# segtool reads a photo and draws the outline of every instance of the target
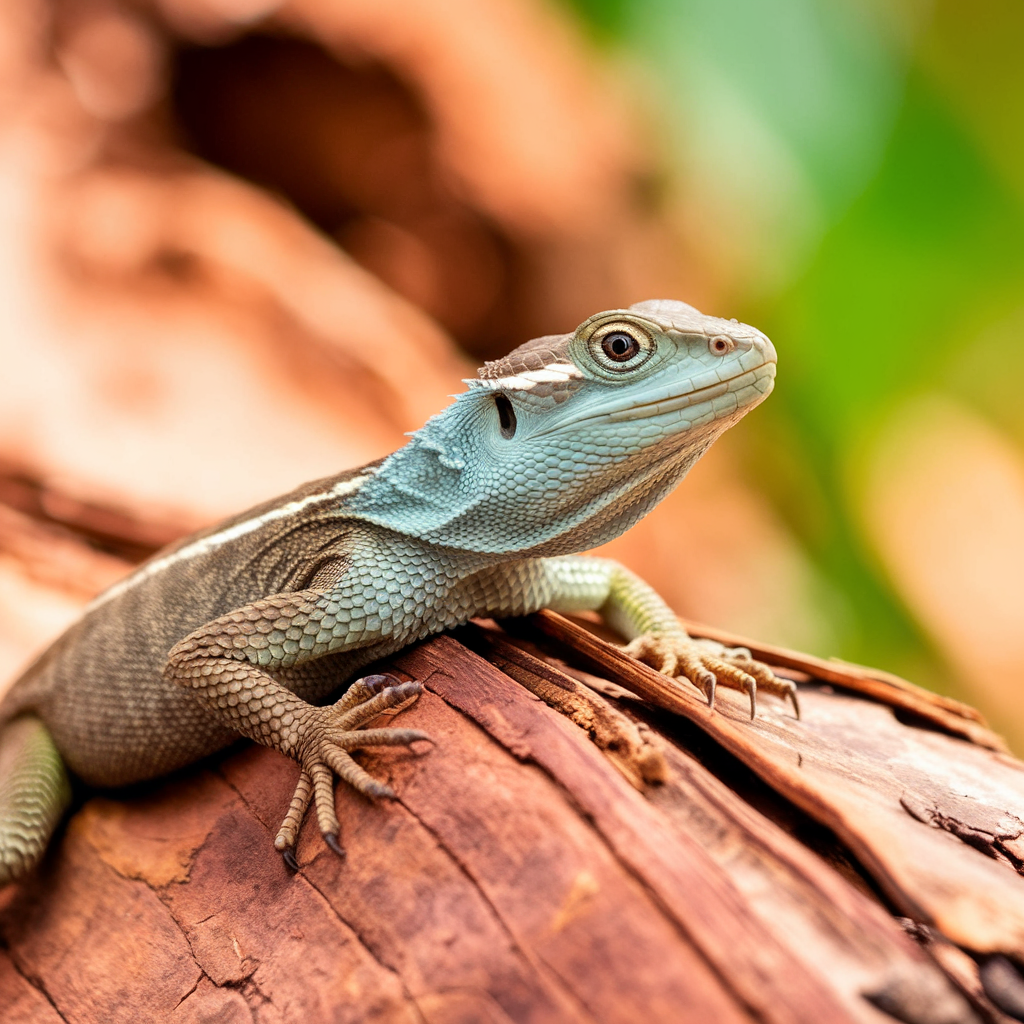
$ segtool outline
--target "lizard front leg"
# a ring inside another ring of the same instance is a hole
[[[695,640],[687,634],[660,595],[641,578],[613,560],[584,556],[561,556],[510,566],[506,572],[512,577],[502,585],[505,592],[521,592],[524,611],[544,607],[557,611],[598,611],[607,623],[629,641],[625,652],[667,675],[687,678],[702,691],[713,708],[717,685],[740,689],[749,696],[752,719],[755,715],[757,689],[790,700],[797,718],[800,714],[795,684],[775,676],[768,666],[753,659],[745,648],[727,648],[712,641]]]
[[[315,803],[319,827],[328,845],[340,855],[339,826],[334,807],[333,781],[335,775],[369,797],[394,797],[390,788],[369,776],[351,757],[351,750],[370,746],[403,745],[430,738],[418,730],[361,728],[384,711],[413,701],[422,690],[418,683],[389,684],[390,676],[369,677],[353,684],[337,704],[322,708],[308,703],[268,674],[279,669],[310,682],[331,669],[326,660],[319,670],[315,660],[329,653],[357,648],[381,640],[379,633],[350,621],[331,594],[308,590],[271,596],[215,619],[180,641],[169,653],[165,678],[187,689],[214,714],[244,736],[296,759],[301,769],[295,794],[274,844],[291,868],[296,866],[293,849],[300,824],[312,799]],[[312,689],[331,689],[322,683]]]
[[[675,615],[656,591],[639,577],[615,562],[611,562],[609,594],[599,610],[607,623],[630,640],[625,649],[632,656],[667,675],[686,677],[705,693],[710,707],[714,706],[716,686],[721,685],[741,690],[749,696],[751,720],[756,716],[756,698],[758,689],[789,700],[798,719],[800,715],[796,686],[792,681],[777,677],[767,665],[755,660],[746,648],[728,648],[714,641],[693,639],[683,629]]]

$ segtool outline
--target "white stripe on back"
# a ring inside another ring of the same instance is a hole
[[[374,473],[370,472],[340,482],[328,491],[308,496],[272,509],[254,518],[233,524],[220,531],[203,537],[162,557],[149,562],[96,597],[85,609],[87,613],[120,596],[140,583],[178,562],[206,554],[233,540],[255,531],[267,523],[288,517],[318,503],[329,499],[343,497],[356,492]]]
[[[467,379],[463,381],[471,387],[498,390],[529,390],[541,383],[563,383],[571,379],[582,378],[582,372],[572,363],[554,363],[545,365],[540,369],[525,371],[513,376],[497,378],[479,378]]]

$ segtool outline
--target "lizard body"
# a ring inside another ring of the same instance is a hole
[[[242,735],[282,751],[300,762],[299,785],[275,844],[288,860],[305,811],[314,798],[319,825],[331,847],[338,848],[332,786],[336,775],[372,797],[392,794],[351,759],[351,749],[427,739],[414,729],[361,729],[384,709],[406,703],[420,691],[417,683],[389,685],[385,676],[355,682],[335,705],[317,705],[361,668],[411,642],[481,615],[508,617],[547,607],[563,611],[597,609],[632,642],[628,650],[669,674],[687,676],[713,698],[715,683],[791,695],[793,688],[742,653],[710,650],[692,643],[654,590],[612,560],[576,555],[627,530],[671,490],[718,435],[771,392],[776,356],[769,340],[749,326],[705,316],[680,302],[655,301],[592,316],[572,334],[538,339],[485,366],[464,392],[387,459],[308,485],[166,549],[96,599],[80,619],[26,670],[0,705],[0,884],[25,872],[38,859],[69,798],[67,769],[91,785],[116,786],[165,774],[222,748]]]

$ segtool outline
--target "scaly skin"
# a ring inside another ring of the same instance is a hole
[[[115,786],[161,775],[208,755],[243,735],[296,759],[299,782],[275,844],[289,862],[299,826],[312,801],[327,843],[340,850],[332,795],[335,775],[373,798],[392,795],[350,757],[360,747],[411,743],[428,737],[412,729],[364,729],[381,711],[414,701],[420,686],[373,676],[352,685],[336,705],[317,705],[364,666],[418,639],[479,616],[510,617],[546,607],[561,611],[597,610],[631,642],[627,650],[662,671],[691,679],[713,701],[716,682],[755,695],[756,688],[795,698],[793,687],[741,652],[690,641],[669,608],[649,586],[613,561],[576,555],[621,534],[671,491],[717,436],[771,392],[776,356],[769,340],[748,326],[705,316],[680,302],[657,301],[593,316],[572,334],[539,339],[484,367],[465,392],[388,459],[309,485],[161,552],[107,592],[19,679],[0,707],[0,768],[0,884],[26,871],[38,858],[68,799],[65,767],[91,785]]]

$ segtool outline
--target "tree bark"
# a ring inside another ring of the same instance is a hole
[[[337,800],[347,857],[338,859],[307,820],[298,845],[299,873],[291,875],[271,845],[295,780],[296,766],[275,752],[244,745],[159,785],[85,798],[35,877],[0,894],[0,1001],[7,1021],[561,1022],[946,1022],[1007,1020],[985,994],[986,965],[1022,958],[1024,773],[973,715],[950,702],[894,683],[891,702],[856,692],[857,669],[846,667],[848,686],[801,677],[802,721],[771,697],[763,699],[755,722],[740,697],[721,692],[714,712],[685,684],[672,686],[578,624],[544,612],[505,631],[484,622],[405,650],[384,667],[426,685],[420,701],[401,713],[401,724],[429,731],[436,744],[427,754],[366,753],[362,763],[396,788],[397,801],[373,804],[341,788]],[[906,724],[905,695],[973,724],[973,742],[919,715]],[[1005,1006],[1020,978],[1007,961],[1009,990],[995,992]]]

